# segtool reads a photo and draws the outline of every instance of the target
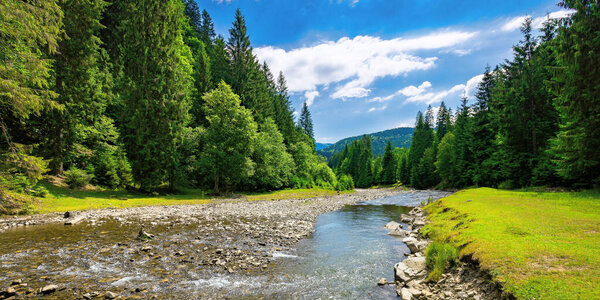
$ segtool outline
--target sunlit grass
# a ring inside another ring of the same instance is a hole
[[[539,192],[505,191],[486,188],[464,190],[430,204],[427,208],[431,222],[423,231],[437,241],[449,242],[461,249],[461,254],[471,254],[503,284],[505,289],[521,299],[600,299],[600,191],[574,192]]]

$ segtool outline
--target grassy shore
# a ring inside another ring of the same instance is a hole
[[[121,208],[147,206],[176,205],[193,204],[206,204],[214,201],[233,198],[241,200],[253,201],[264,200],[299,199],[310,198],[333,195],[339,193],[336,191],[316,188],[310,189],[283,190],[272,192],[228,195],[221,197],[216,197],[209,194],[205,191],[193,189],[187,189],[181,190],[174,194],[168,195],[148,195],[133,193],[126,191],[98,190],[73,190],[68,188],[46,185],[49,193],[46,197],[34,199],[27,212],[37,214],[56,212],[75,211],[92,209],[113,208]]]
[[[459,248],[461,255],[471,254],[480,261],[482,267],[489,270],[496,280],[502,283],[506,291],[521,299],[600,299],[600,191],[574,192],[540,192],[506,191],[484,188],[461,191],[451,196],[439,200],[426,207],[431,222],[423,231],[436,241],[448,242]]]

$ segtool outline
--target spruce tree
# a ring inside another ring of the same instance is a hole
[[[382,183],[387,184],[391,184],[396,182],[397,167],[398,169],[397,163],[396,156],[393,152],[393,147],[391,141],[388,141],[385,150],[382,162],[382,172],[381,179]]]
[[[143,190],[151,190],[166,182],[173,189],[175,176],[178,165],[178,156],[177,149],[183,128],[188,121],[189,97],[191,86],[192,61],[190,49],[184,44],[182,33],[184,27],[183,6],[180,0],[154,0],[146,1],[125,0],[118,2],[126,16],[121,20],[119,28],[124,41],[121,45],[123,58],[123,75],[124,84],[120,87],[125,106],[124,115],[125,119],[124,138],[128,156],[132,165],[134,177]]]
[[[308,105],[304,101],[303,105],[298,123],[298,127],[302,130],[302,132],[308,136],[313,140],[314,140],[314,132],[312,119],[311,114],[308,108]]]
[[[554,88],[555,102],[557,108],[560,113],[560,131],[557,138],[553,141],[552,152],[557,158],[558,172],[563,178],[583,186],[589,186],[600,182],[600,77],[597,66],[600,59],[600,41],[597,37],[600,30],[600,8],[597,1],[565,0],[560,2],[560,6],[569,9],[573,9],[577,12],[569,19],[563,20],[557,39],[558,61],[559,67],[554,79],[557,83]]]
[[[489,115],[489,104],[492,100],[492,94],[495,84],[491,70],[489,66],[487,66],[484,73],[483,79],[479,85],[475,96],[476,100],[474,107],[473,124],[470,128],[470,141],[472,156],[471,168],[472,168],[473,183],[480,186],[488,186],[493,184],[492,176],[493,170],[489,160],[494,150],[495,134],[496,130],[492,126]]]

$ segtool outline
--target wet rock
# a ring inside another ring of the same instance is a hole
[[[426,258],[424,257],[407,257],[403,262],[407,267],[411,269],[416,273],[418,273],[426,269]]]
[[[402,223],[406,223],[408,224],[412,223],[413,219],[414,218],[410,216],[405,214],[403,214],[400,216],[401,220]]]
[[[387,282],[385,278],[381,278],[378,283],[379,286],[382,286],[387,284]]]
[[[41,293],[43,294],[47,294],[54,293],[58,288],[58,286],[56,285],[46,285],[41,289]]]

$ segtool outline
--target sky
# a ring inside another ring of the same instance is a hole
[[[246,20],[249,35],[257,58],[268,63],[274,74],[283,72],[287,81],[293,107],[297,112],[306,101],[312,114],[317,143],[333,143],[343,138],[400,127],[413,127],[417,111],[425,111],[430,104],[435,109],[443,101],[454,111],[465,94],[472,104],[475,90],[487,65],[494,66],[512,57],[512,46],[521,40],[520,25],[527,16],[532,17],[534,26],[539,27],[546,18],[562,17],[569,13],[556,5],[559,0],[460,0],[197,0],[200,9],[206,9],[214,20],[216,33],[227,37],[236,9],[240,8]]]

